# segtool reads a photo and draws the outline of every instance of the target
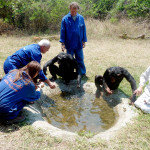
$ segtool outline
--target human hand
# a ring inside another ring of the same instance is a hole
[[[40,91],[40,87],[37,86],[37,87],[36,91]]]
[[[150,105],[150,101],[148,100],[144,100],[144,102],[145,104]]]
[[[142,86],[139,87],[139,88],[135,90],[133,94],[136,94],[138,97],[142,92]]]
[[[61,46],[62,51],[64,52],[66,48],[64,43],[62,43]]]
[[[56,85],[52,83],[50,85],[51,90],[52,89],[56,88]]]
[[[39,85],[40,88],[43,88],[44,86],[44,82],[41,82]]]
[[[85,48],[85,42],[82,42],[82,47]]]
[[[129,102],[129,105],[134,105],[134,102]]]

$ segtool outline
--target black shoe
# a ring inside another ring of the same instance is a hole
[[[7,120],[5,123],[6,125],[10,125],[15,123],[19,123],[24,121],[26,117],[21,113],[22,114],[20,114],[15,118],[11,120]]]

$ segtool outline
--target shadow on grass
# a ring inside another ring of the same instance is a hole
[[[9,133],[18,131],[21,127],[28,125],[26,122],[26,118],[23,122],[15,124],[7,125],[2,121],[0,121],[0,132]]]

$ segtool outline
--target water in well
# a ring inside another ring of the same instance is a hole
[[[54,126],[59,128],[65,130],[73,132],[81,132],[79,131],[98,133],[106,130],[113,126],[116,121],[117,115],[112,108],[110,108],[105,100],[96,98],[94,94],[90,93],[83,92],[79,93],[75,93],[75,94],[67,92],[63,92],[59,94],[51,97],[47,97],[47,98],[44,103],[49,103],[48,107],[42,107],[43,111],[46,115],[47,121]]]

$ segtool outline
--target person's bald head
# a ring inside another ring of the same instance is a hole
[[[45,53],[49,50],[50,46],[50,41],[46,39],[43,39],[39,42],[38,43],[39,47],[40,45],[41,53]]]

